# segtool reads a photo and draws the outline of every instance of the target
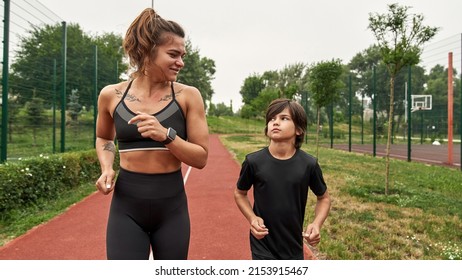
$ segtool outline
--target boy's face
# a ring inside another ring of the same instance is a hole
[[[281,112],[273,117],[267,124],[268,129],[267,132],[267,136],[272,140],[276,140],[281,141],[286,140],[295,139],[296,135],[301,135],[296,130],[296,128],[289,110],[288,107]]]

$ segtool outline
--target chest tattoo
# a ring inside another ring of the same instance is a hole
[[[172,99],[172,95],[170,94],[168,94],[163,97],[158,100],[160,101],[170,101]],[[180,92],[184,89],[181,89],[175,93],[175,97],[177,97],[182,93]]]
[[[140,99],[133,95],[129,93],[127,93],[125,100],[129,101],[130,102],[141,102]]]
[[[123,92],[118,89],[115,89],[116,95],[119,99],[120,98],[123,96]]]

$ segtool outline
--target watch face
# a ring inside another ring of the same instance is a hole
[[[173,128],[169,128],[168,131],[168,135],[167,135],[169,139],[173,141],[175,138],[177,133],[176,132]]]

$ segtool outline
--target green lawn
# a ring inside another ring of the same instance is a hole
[[[317,249],[319,258],[345,260],[373,259],[377,260],[406,259],[436,260],[441,259],[462,259],[462,172],[457,169],[391,159],[391,184],[388,196],[384,195],[385,171],[385,162],[382,158],[319,147],[319,159],[332,199],[332,207],[331,212],[322,230],[322,241]],[[268,145],[267,139],[263,135],[264,124],[262,120],[246,120],[232,117],[208,118],[210,132],[220,134],[223,142],[240,163],[246,154]],[[69,194],[54,202],[44,202],[36,207],[12,214],[8,217],[0,217],[0,245],[40,223],[62,212],[69,206],[94,191],[93,181],[76,193]],[[310,130],[308,143],[302,147],[309,153],[315,154],[314,140],[314,132]],[[312,220],[313,215],[314,197],[310,194],[306,221]],[[91,130],[75,134],[75,138],[91,134]]]
[[[320,147],[319,152],[319,159],[332,199],[331,212],[322,230],[322,240],[318,249],[320,258],[340,260],[354,260],[373,259],[378,260],[411,259],[431,260],[444,259],[462,259],[462,172],[457,169],[409,162],[391,159],[391,187],[388,195],[384,195],[385,175],[385,161],[381,158],[335,150]],[[235,156],[237,161],[242,162],[246,153],[256,150],[267,145],[267,140],[261,135],[234,135],[221,135],[222,141]],[[311,193],[307,210],[307,221],[312,219],[315,199]],[[312,155],[316,148],[312,145],[304,145],[303,149]]]

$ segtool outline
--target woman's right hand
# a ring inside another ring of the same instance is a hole
[[[95,184],[97,188],[102,194],[106,195],[110,193],[114,188],[115,182],[114,177],[115,179],[115,173],[114,169],[109,171],[105,172],[104,171],[98,179]]]

